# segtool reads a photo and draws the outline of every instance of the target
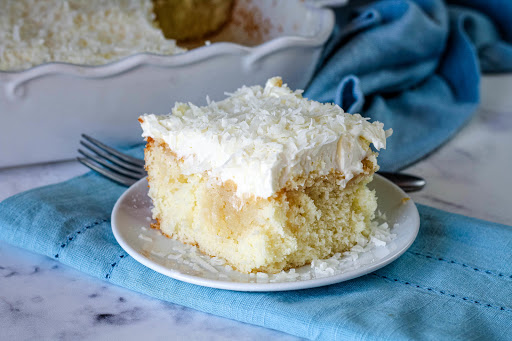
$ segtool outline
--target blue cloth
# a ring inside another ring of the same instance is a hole
[[[206,288],[174,280],[144,267],[124,252],[114,239],[109,219],[113,205],[125,188],[117,185],[96,174],[90,173],[63,183],[33,190],[14,196],[0,203],[0,239],[10,243],[48,256],[91,275],[148,295],[206,312],[312,339],[327,340],[407,340],[414,339],[447,340],[462,339],[509,340],[512,333],[512,227],[486,222],[457,215],[420,205],[421,221],[420,233],[410,250],[393,263],[373,273],[351,281],[314,289],[272,293],[245,293]]]
[[[512,72],[512,1],[461,0],[447,6],[440,0],[390,0],[373,2],[360,8],[361,1],[351,1],[348,6],[337,9],[337,24],[333,35],[327,45],[318,70],[305,93],[306,97],[324,102],[335,102],[350,113],[360,112],[371,119],[383,122],[387,128],[393,128],[394,134],[388,140],[388,148],[380,153],[379,162],[383,170],[396,171],[423,158],[447,141],[468,121],[478,104],[480,69],[486,72]]]

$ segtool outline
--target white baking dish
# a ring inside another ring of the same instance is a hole
[[[137,118],[142,113],[164,114],[169,112],[175,101],[187,101],[204,105],[207,94],[213,100],[223,99],[225,91],[232,91],[243,85],[263,84],[267,78],[279,75],[293,88],[305,88],[314,70],[323,45],[328,38],[334,26],[334,16],[331,10],[297,0],[277,1],[252,1],[240,0],[236,6],[247,6],[244,15],[257,13],[256,19],[260,20],[260,31],[257,35],[243,27],[230,27],[233,39],[244,44],[222,42],[200,47],[178,55],[168,56],[145,54],[138,54],[101,66],[88,66],[63,63],[48,63],[18,72],[0,72],[0,167],[67,159],[75,157],[80,133],[86,133],[117,146],[141,142],[141,133]],[[219,35],[218,39],[225,39],[225,32]],[[246,18],[237,21],[243,25]]]

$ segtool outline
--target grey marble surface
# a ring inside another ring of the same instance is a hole
[[[205,340],[293,340],[298,339],[286,334],[218,317],[154,299],[88,276],[48,258],[0,242],[0,340],[133,340],[137,339],[154,340],[170,339]],[[427,158],[405,171],[426,177],[428,184],[425,189],[411,196],[417,202],[453,212],[511,225],[512,221],[512,201],[510,194],[512,183],[508,175],[512,166],[512,95],[512,75],[485,77],[482,82],[482,105],[472,121],[453,139]],[[87,171],[82,166],[73,161],[50,164],[0,169],[0,200],[28,189],[65,180]]]

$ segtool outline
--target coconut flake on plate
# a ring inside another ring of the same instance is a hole
[[[384,219],[385,215],[377,212],[375,220],[371,224],[369,238],[362,236],[356,238],[356,244],[348,251],[341,253],[337,253],[326,259],[314,259],[310,265],[284,270],[275,274],[269,274],[262,272],[251,273],[247,274],[238,272],[221,257],[211,257],[203,253],[196,247],[166,238],[164,243],[157,242],[158,238],[153,238],[141,233],[139,238],[149,242],[153,242],[154,249],[148,251],[153,255],[164,258],[179,265],[184,272],[197,272],[212,279],[251,283],[279,283],[308,280],[333,276],[357,269],[385,257],[393,251],[390,247],[390,242],[396,238],[395,234],[391,233],[389,225]],[[148,230],[147,234],[161,236],[158,230]],[[171,246],[167,245],[170,240]],[[166,244],[167,249],[163,249]]]

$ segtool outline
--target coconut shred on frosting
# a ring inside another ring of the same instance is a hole
[[[264,88],[260,86],[242,87],[220,102],[209,101],[207,106],[199,107],[192,104],[176,103],[170,115],[164,116],[145,114],[140,119],[144,136],[165,142],[176,155],[183,160],[182,169],[189,174],[207,172],[209,176],[223,182],[231,180],[237,185],[237,195],[241,197],[252,196],[267,198],[277,193],[292,178],[315,172],[319,175],[325,175],[334,170],[341,172],[344,176],[341,186],[363,171],[363,160],[372,153],[370,143],[378,150],[386,147],[386,138],[392,134],[391,130],[384,131],[382,122],[370,122],[358,114],[347,114],[338,105],[315,102],[302,97],[302,90],[293,91],[283,84],[279,76],[268,80]]]

